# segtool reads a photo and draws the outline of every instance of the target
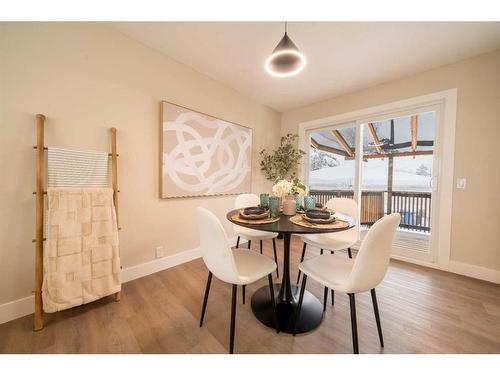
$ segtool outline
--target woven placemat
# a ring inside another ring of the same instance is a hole
[[[279,217],[275,218],[271,218],[259,219],[255,220],[244,219],[239,216],[239,214],[234,214],[231,218],[232,221],[238,222],[246,224],[268,224],[276,222],[280,220],[280,218]]]
[[[244,220],[254,220],[267,219],[269,216],[269,211],[267,211],[261,214],[250,214],[246,215],[244,211],[244,209],[243,209],[239,211],[239,217]]]
[[[341,220],[337,218],[333,223],[325,224],[317,224],[311,223],[303,219],[301,215],[296,215],[292,217],[291,216],[290,220],[292,223],[303,227],[321,229],[340,229],[349,227],[349,223],[343,220]]]

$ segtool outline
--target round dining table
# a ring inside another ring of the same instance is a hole
[[[338,218],[348,222],[348,226],[342,228],[326,229],[318,225],[314,227],[305,227],[294,224],[290,221],[291,216],[281,215],[278,221],[267,224],[250,224],[233,220],[233,216],[239,213],[240,209],[236,209],[227,213],[227,219],[234,224],[248,228],[263,231],[283,234],[283,268],[281,284],[275,284],[274,291],[279,290],[275,297],[277,312],[277,319],[280,332],[293,333],[293,322],[298,302],[300,288],[296,285],[292,285],[290,279],[290,246],[292,234],[309,234],[337,232],[351,229],[356,224],[352,218],[341,214],[335,214]],[[311,293],[306,290],[304,294],[300,317],[296,325],[296,333],[303,333],[315,329],[321,322],[323,318],[323,308],[321,302]],[[268,285],[256,290],[251,299],[251,305],[254,315],[264,324],[269,327],[275,328],[271,299]]]

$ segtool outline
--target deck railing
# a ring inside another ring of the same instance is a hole
[[[396,212],[400,213],[402,217],[400,227],[426,232],[430,232],[431,204],[431,192],[412,192],[392,191],[392,208],[391,212]]]
[[[402,217],[400,227],[413,230],[425,232],[430,232],[431,196],[431,192],[414,192],[392,191],[391,195],[391,205],[388,204],[389,195],[387,191],[362,191],[361,202],[361,218],[360,223],[363,225],[371,225],[386,213],[399,212]],[[310,195],[315,197],[317,202],[324,204],[330,199],[337,197],[343,197],[352,198],[354,194],[352,190],[311,190]]]

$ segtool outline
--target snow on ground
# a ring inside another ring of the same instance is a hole
[[[343,164],[335,167],[327,167],[310,172],[309,177],[309,183],[312,189],[352,189],[354,182],[354,161],[345,161]],[[394,165],[393,184],[393,190],[414,191],[431,191],[431,176],[416,175],[416,169],[411,165],[416,163],[409,161],[401,162],[397,163],[395,159]],[[386,190],[387,186],[387,160],[374,160],[367,163],[363,163],[362,174],[362,189],[367,190]],[[422,164],[420,160],[418,163]]]

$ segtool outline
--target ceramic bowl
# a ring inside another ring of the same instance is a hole
[[[325,220],[330,219],[331,215],[332,214],[328,211],[320,210],[307,210],[305,213],[306,217],[312,219],[321,219]]]
[[[263,208],[259,207],[248,207],[243,209],[243,211],[245,215],[260,215],[266,212],[267,211]]]

